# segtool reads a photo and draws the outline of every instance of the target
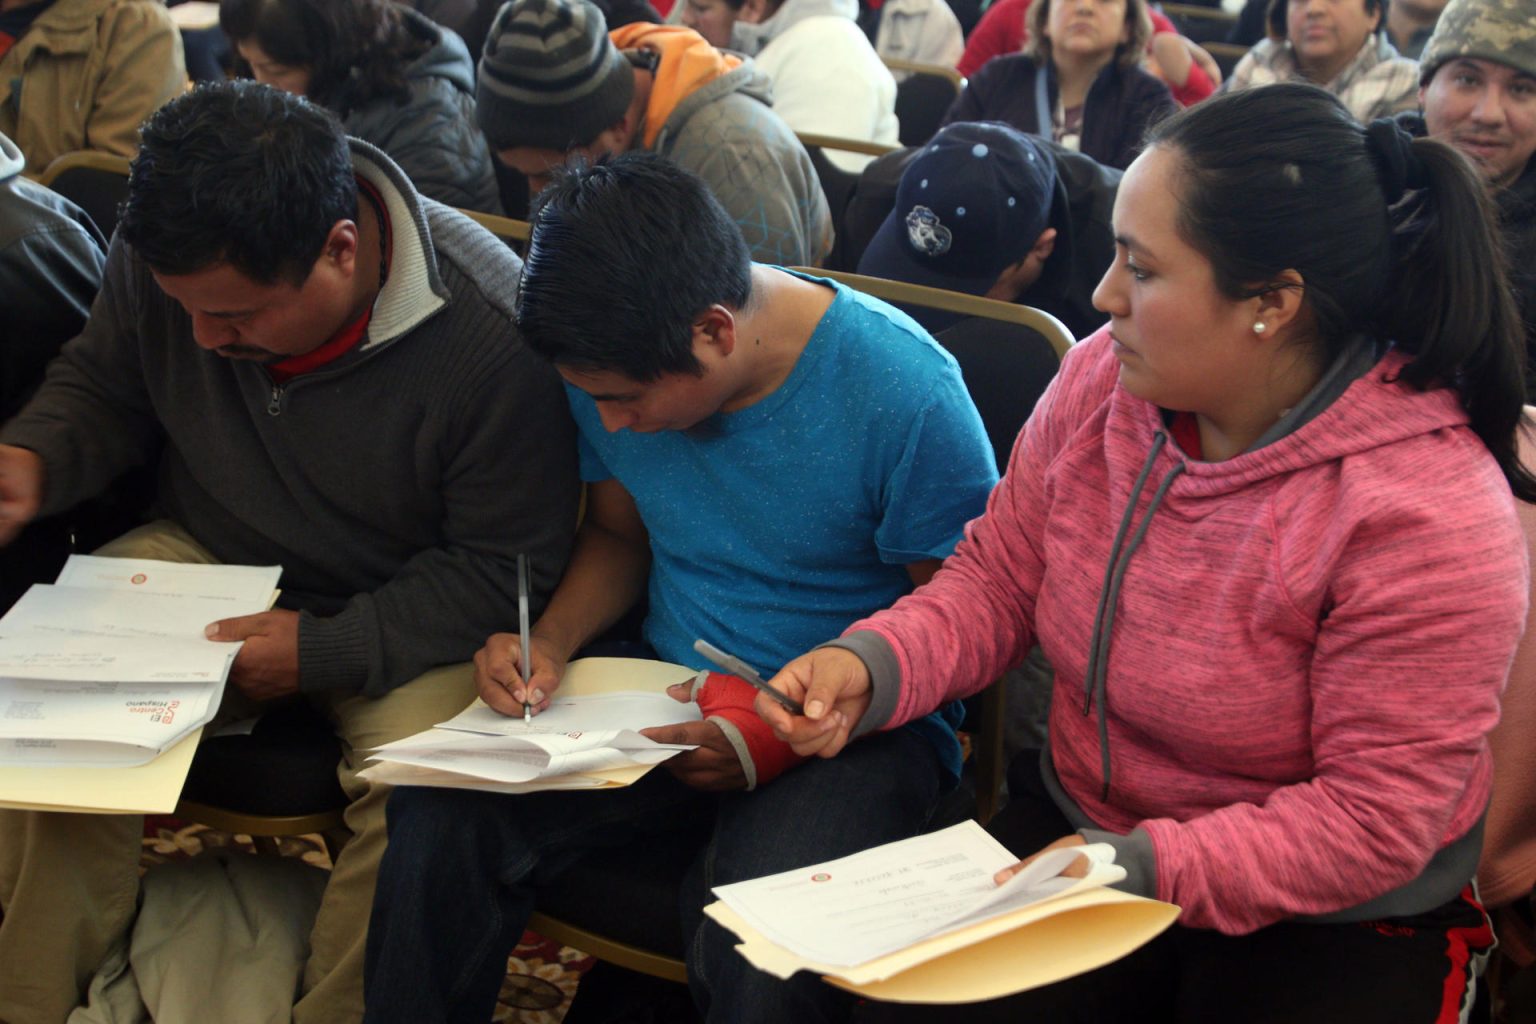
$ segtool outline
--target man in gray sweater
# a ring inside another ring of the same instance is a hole
[[[516,617],[516,555],[529,554],[538,608],[560,577],[577,517],[574,431],[557,375],[521,342],[510,319],[520,262],[504,245],[462,215],[417,195],[401,171],[375,148],[345,137],[332,116],[301,99],[247,81],[206,87],[166,104],[146,125],[103,286],[84,331],[64,348],[35,398],[0,431],[0,541],[26,522],[94,495],[128,467],[158,458],[158,520],[108,545],[105,554],[189,561],[283,565],[282,596],[274,611],[209,624],[210,638],[244,642],[233,663],[225,708],[300,694],[331,719],[341,740],[351,839],[338,859],[317,919],[294,1021],[335,1023],[360,1019],[363,936],[384,834],[383,795],[356,776],[369,749],[442,721],[473,698],[472,676],[461,667],[488,634]],[[136,816],[0,811],[0,1019],[12,1024],[56,1024],[70,1014],[103,956],[131,927],[142,824]]]

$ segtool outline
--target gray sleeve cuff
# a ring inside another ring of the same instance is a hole
[[[886,725],[894,713],[900,686],[900,673],[898,661],[894,650],[883,636],[873,631],[859,630],[818,646],[840,648],[850,651],[860,658],[870,675],[871,689],[871,703],[849,738],[854,739],[878,730]]]
[[[1156,899],[1157,883],[1155,854],[1149,835],[1141,829],[1135,829],[1126,836],[1097,829],[1085,828],[1077,831],[1088,843],[1106,843],[1114,848],[1116,856],[1115,862],[1126,870],[1127,878],[1111,887],[1135,895]]]
[[[746,790],[750,791],[756,788],[757,780],[755,765],[746,744],[745,740],[736,724],[722,717],[709,715],[706,720],[714,723],[722,732],[732,747],[742,766],[746,782]]]

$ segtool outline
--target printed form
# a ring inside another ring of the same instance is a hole
[[[271,605],[280,572],[278,567],[195,565],[73,555],[61,572],[57,585],[34,585],[0,621],[0,764],[141,765],[213,717],[239,644],[215,643],[203,637],[204,626],[217,619],[263,611]]]
[[[972,820],[951,828],[874,848],[841,859],[713,889],[716,895],[762,936],[803,959],[837,967],[857,966],[929,938],[1091,885],[1107,885],[1124,877],[1124,870],[1112,865],[1113,851],[1106,843],[1068,848],[1045,854],[1000,887],[993,883],[995,873],[1019,860]],[[1079,855],[1086,855],[1094,867],[1086,880],[1059,875]]]
[[[639,734],[640,729],[700,720],[698,704],[674,700],[663,691],[670,685],[691,680],[698,672],[682,665],[637,659],[593,657],[571,662],[549,707],[530,722],[500,714],[477,699],[465,711],[437,727],[379,748],[362,774],[370,780],[402,785],[422,785],[516,793],[552,789],[600,788],[631,784],[651,767],[692,746],[657,743]]]

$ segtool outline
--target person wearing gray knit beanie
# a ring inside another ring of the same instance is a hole
[[[478,71],[477,120],[495,150],[526,147],[565,151],[588,144],[624,117],[635,95],[634,72],[629,62],[610,41],[601,11],[593,3],[557,0],[519,0],[501,7],[487,36]]]
[[[526,177],[533,194],[545,188],[552,169],[574,158],[593,162],[635,149],[654,151],[701,177],[739,226],[756,261],[784,265],[818,264],[832,246],[831,218],[813,164],[793,132],[772,109],[770,80],[749,58],[716,49],[695,31],[681,26],[632,23],[608,32],[601,10],[588,0],[512,0],[498,12],[485,41],[478,73],[477,118],[497,158]]]

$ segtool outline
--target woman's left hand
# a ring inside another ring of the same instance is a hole
[[[994,875],[995,884],[1002,885],[1029,864],[1046,853],[1060,848],[1087,845],[1082,835],[1073,834],[1053,842],[1036,853],[1007,868],[1001,870]],[[1059,874],[1065,877],[1082,878],[1087,875],[1089,864],[1088,857],[1078,856]]]

